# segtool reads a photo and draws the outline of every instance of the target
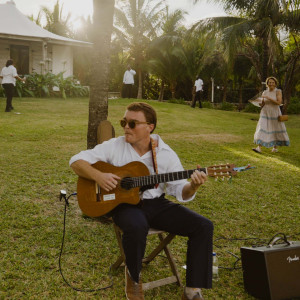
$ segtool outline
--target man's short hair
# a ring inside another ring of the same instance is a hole
[[[155,130],[157,122],[157,116],[156,112],[153,107],[146,103],[142,102],[134,102],[127,106],[127,110],[130,111],[136,111],[134,112],[142,111],[144,114],[147,122],[151,124],[154,124],[154,128],[151,132],[151,133]]]

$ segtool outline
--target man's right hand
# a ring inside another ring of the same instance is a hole
[[[97,184],[107,192],[112,190],[116,188],[118,183],[121,179],[121,178],[114,174],[110,173],[103,173],[99,171],[99,174],[97,174],[96,179]]]
[[[121,178],[114,174],[110,173],[104,173],[91,166],[87,161],[81,160],[79,160],[72,163],[71,167],[76,174],[81,177],[91,180],[95,181],[98,185],[106,191],[110,191],[116,187],[118,183],[118,180],[121,180]]]

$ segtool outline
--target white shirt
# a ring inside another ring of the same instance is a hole
[[[16,85],[16,81],[15,77],[18,76],[16,68],[12,65],[10,65],[10,66],[2,68],[1,74],[0,75],[3,76],[2,83],[3,84],[12,84]]]
[[[136,73],[134,70],[130,69],[131,70],[126,70],[123,77],[123,83],[126,84],[134,84],[134,76]]]
[[[149,151],[141,157],[138,154],[130,144],[126,142],[124,136],[111,139],[100,144],[89,150],[82,151],[78,154],[73,156],[70,160],[69,165],[78,160],[84,160],[92,164],[96,163],[98,161],[103,161],[118,167],[129,163],[133,161],[139,161],[146,165],[149,170],[150,174],[155,174],[152,158],[152,152]],[[176,153],[166,144],[163,141],[158,135],[154,134],[153,133],[152,138],[158,141],[158,146],[156,149],[156,155],[159,174],[164,173],[175,172],[184,170],[180,161]],[[157,188],[147,190],[143,193],[142,198],[147,199],[155,198],[160,196],[165,192],[169,195],[176,197],[177,200],[181,202],[186,202],[194,199],[195,195],[188,199],[184,200],[182,198],[182,190],[188,180],[184,179],[165,183],[160,183]]]
[[[196,80],[194,85],[196,88],[196,92],[201,91],[202,91],[203,85],[203,83],[202,78],[201,80],[200,78]]]

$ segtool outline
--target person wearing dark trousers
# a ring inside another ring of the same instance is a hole
[[[13,65],[13,61],[14,60],[11,59],[7,60],[6,65],[1,71],[0,77],[2,80],[2,87],[4,88],[6,96],[6,107],[5,112],[9,112],[13,109],[12,102],[14,90],[14,88],[16,84],[16,79],[25,82],[25,79],[19,77],[16,69]]]
[[[123,85],[124,83],[123,92],[123,98],[132,98],[132,88],[134,84],[134,75],[137,73],[130,67],[132,66],[128,65],[123,77]]]
[[[187,237],[186,274],[186,284],[182,296],[182,300],[204,300],[201,288],[212,288],[212,259],[213,237],[213,223],[207,218],[180,204],[194,199],[197,191],[207,180],[206,174],[198,170],[199,164],[190,177],[190,181],[182,179],[159,184],[140,193],[141,200],[138,205],[123,203],[119,205],[109,213],[116,225],[120,227],[123,233],[122,242],[126,260],[125,273],[125,290],[126,298],[130,300],[140,300],[144,299],[141,276],[142,262],[145,252],[147,235],[150,227]],[[93,149],[82,151],[71,158],[69,163],[74,172],[79,176],[95,181],[101,188],[112,194],[122,179],[116,174],[95,169],[92,164],[101,161],[120,167],[134,161],[142,163],[146,166],[151,174],[163,174],[173,172],[183,171],[183,167],[176,153],[163,141],[159,135],[153,133],[156,127],[157,121],[156,111],[148,103],[136,102],[128,106],[120,123],[124,131],[124,135],[110,140],[98,145]],[[165,197],[165,193],[176,198],[178,202],[170,201]]]
[[[193,91],[193,100],[191,105],[194,109],[197,102],[198,100],[199,102],[199,108],[202,108],[202,105],[201,101],[203,89],[203,82],[202,80],[198,75],[197,78],[194,84]]]

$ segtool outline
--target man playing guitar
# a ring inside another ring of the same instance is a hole
[[[144,299],[141,283],[140,275],[146,244],[147,234],[150,227],[183,236],[188,237],[187,254],[186,286],[181,299],[204,299],[201,292],[201,288],[212,288],[212,251],[213,225],[211,221],[184,206],[166,199],[164,193],[174,196],[180,202],[185,202],[193,200],[198,189],[207,179],[206,173],[195,170],[191,176],[191,182],[184,179],[159,184],[140,193],[141,201],[136,205],[125,203],[120,204],[109,213],[116,224],[123,232],[123,244],[126,260],[125,274],[126,284],[125,290],[127,299],[133,300],[138,299]],[[149,169],[150,174],[182,171],[183,167],[176,153],[156,134],[152,134],[156,126],[157,120],[156,112],[150,105],[140,102],[129,104],[120,123],[124,130],[124,136],[115,138],[98,145],[93,149],[83,151],[71,158],[70,166],[78,176],[94,181],[105,191],[111,191],[116,188],[121,178],[115,174],[98,170],[91,165],[101,161],[119,167],[134,161],[142,162]]]

